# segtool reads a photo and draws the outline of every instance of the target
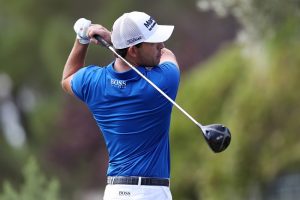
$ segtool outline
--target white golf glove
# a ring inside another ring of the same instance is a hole
[[[88,44],[90,43],[90,39],[87,34],[87,31],[91,24],[91,21],[84,18],[81,18],[77,20],[74,25],[74,30],[77,35],[77,38],[81,44]]]

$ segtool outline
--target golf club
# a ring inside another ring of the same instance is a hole
[[[181,112],[191,120],[200,128],[207,143],[212,150],[213,152],[218,153],[223,151],[229,146],[231,139],[231,134],[228,128],[221,124],[202,125],[198,122],[182,108],[171,98],[166,94],[150,80],[146,77],[138,70],[125,59],[116,52],[112,45],[111,45],[100,36],[98,35],[94,35],[95,39],[99,42],[105,47],[109,49],[119,58],[124,62],[137,73],[152,86],[162,95],[181,111]]]

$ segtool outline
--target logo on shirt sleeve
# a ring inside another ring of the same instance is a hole
[[[111,86],[116,87],[121,89],[126,88],[126,81],[125,80],[111,79]]]

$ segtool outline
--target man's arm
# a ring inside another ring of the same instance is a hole
[[[162,56],[161,54],[161,56],[160,63],[167,62],[167,61],[170,62],[174,63],[179,69],[179,66],[177,62],[176,57],[171,50],[170,50],[166,48],[162,48],[161,51]]]
[[[74,44],[66,63],[64,67],[61,84],[63,89],[68,93],[72,95],[74,95],[71,87],[71,81],[75,73],[84,66],[89,43],[100,44],[97,40],[93,38],[96,34],[99,35],[105,39],[110,43],[111,41],[111,33],[104,27],[100,25],[92,25],[90,21],[85,19],[78,19],[74,26],[74,29],[77,35],[77,38]]]
[[[61,84],[64,91],[72,95],[73,95],[73,92],[71,88],[71,81],[73,77],[73,74],[77,72],[78,70],[84,66],[86,54],[87,54],[88,45],[79,43],[78,39],[77,38],[64,67]]]

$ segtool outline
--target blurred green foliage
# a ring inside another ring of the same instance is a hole
[[[213,154],[203,140],[199,129],[174,108],[171,132],[172,154],[172,191],[175,199],[184,200],[205,199],[210,200],[247,199],[255,189],[260,192],[282,173],[299,172],[300,167],[298,134],[300,113],[300,95],[298,91],[300,72],[300,57],[299,0],[280,1],[266,0],[261,1],[257,0],[201,0],[197,7],[211,9],[217,12],[220,16],[228,14],[235,17],[241,28],[238,40],[243,42],[227,44],[205,63],[198,64],[194,69],[183,74],[177,102],[203,124],[222,123],[229,127],[232,133],[232,143],[226,151],[220,154]],[[160,1],[156,0],[150,1],[131,0],[103,1],[88,0],[83,3],[79,1],[39,0],[24,0],[22,1],[2,1],[0,9],[0,48],[1,72],[9,74],[13,81],[12,101],[17,102],[20,90],[27,86],[32,89],[37,101],[33,110],[22,113],[22,120],[27,133],[28,144],[20,151],[12,149],[5,143],[0,130],[0,184],[6,180],[0,200],[17,199],[25,200],[44,199],[59,199],[60,187],[57,179],[48,182],[35,161],[31,160],[25,168],[23,183],[20,172],[23,164],[31,153],[37,156],[43,172],[49,174],[58,174],[64,196],[70,199],[74,191],[98,185],[100,182],[90,183],[92,178],[99,178],[94,172],[99,171],[100,176],[104,181],[105,171],[105,161],[104,149],[98,155],[99,147],[83,140],[95,133],[87,119],[91,118],[77,101],[71,100],[61,91],[60,84],[61,72],[75,37],[71,27],[78,17],[85,17],[109,27],[120,13],[133,10],[141,10],[159,16],[161,24],[174,23],[176,27],[174,42],[168,43],[178,57],[185,56],[190,60],[192,53],[201,54],[196,42],[204,38],[212,42],[222,29],[220,25],[211,24],[206,15],[199,16],[190,11],[196,7],[196,1]],[[113,58],[110,52],[91,46],[89,50],[88,62],[106,64]],[[197,26],[203,23],[214,28],[208,33]],[[92,141],[98,140],[99,135],[95,135]],[[208,52],[209,47],[199,46]]]
[[[3,185],[3,191],[0,195],[0,200],[42,200],[40,199],[49,200],[57,200],[61,199],[60,196],[60,187],[59,182],[55,179],[48,180],[42,172],[41,172],[36,160],[33,158],[29,158],[28,163],[24,166],[23,173],[24,181],[20,188],[14,186],[10,183],[6,181]]]
[[[221,16],[232,15],[238,20],[242,27],[242,31],[246,33],[248,38],[249,37],[252,39],[259,40],[263,39],[274,34],[285,25],[287,21],[300,18],[300,4],[299,0],[289,0],[285,1],[277,0],[221,0],[223,1],[215,0],[198,0],[197,4],[200,9],[205,11],[210,10],[215,11],[217,15]]]
[[[254,199],[260,199],[264,194],[262,190],[270,184],[280,175],[300,171],[300,142],[298,138],[300,113],[300,94],[297,89],[300,84],[300,60],[298,54],[300,50],[298,21],[288,21],[274,36],[265,40],[258,52],[244,52],[244,47],[236,44],[227,46],[200,68],[196,68],[189,74],[184,75],[178,97],[178,102],[204,124],[217,123],[222,123],[229,127],[232,133],[232,143],[225,152],[218,154],[213,154],[204,141],[198,129],[194,126],[179,113],[175,112],[172,125],[173,173],[172,189],[174,194],[174,199],[186,200],[191,199],[225,200],[230,199],[249,199],[254,189],[259,189],[259,196]]]

